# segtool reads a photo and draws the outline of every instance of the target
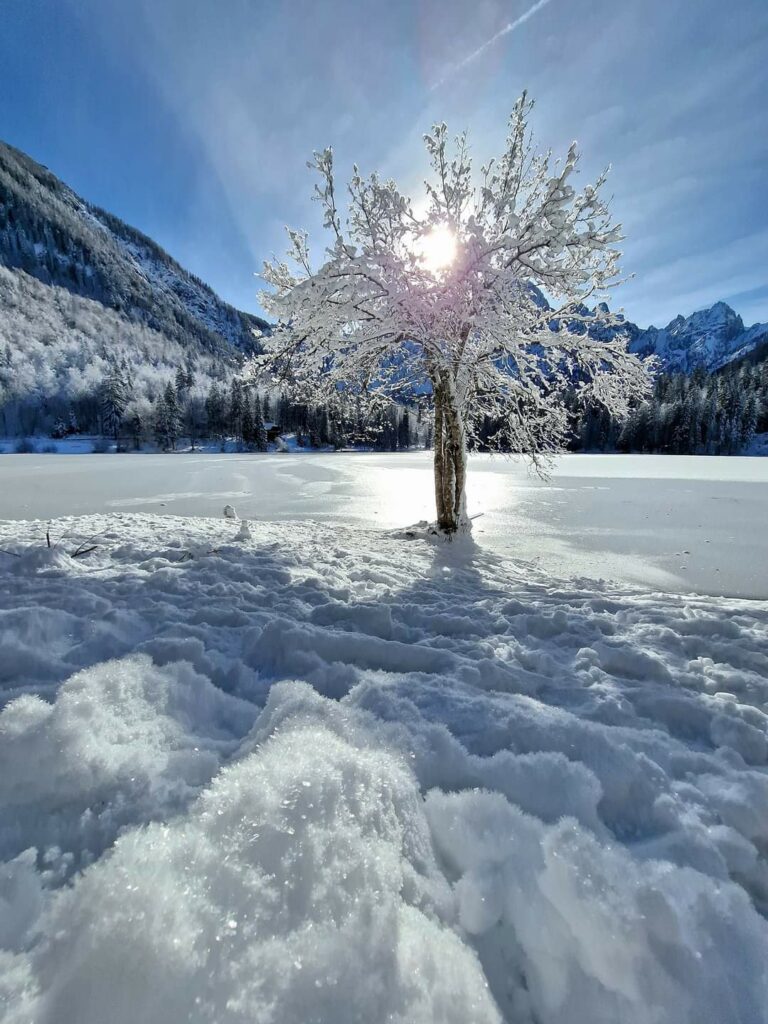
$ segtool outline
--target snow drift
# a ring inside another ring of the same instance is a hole
[[[55,553],[40,557],[40,524],[3,524],[0,587],[0,657],[5,705],[0,717],[0,1013],[4,1024],[162,1022],[512,1022],[524,1024],[656,1024],[692,1022],[757,1024],[768,1019],[768,926],[763,915],[768,904],[767,605],[760,602],[633,593],[548,579],[467,546],[435,547],[358,529],[337,534],[314,524],[253,524],[248,538],[231,522],[119,515],[62,522],[67,535]],[[86,558],[69,558],[73,538],[99,533],[99,549]]]

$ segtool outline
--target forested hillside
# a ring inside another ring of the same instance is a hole
[[[104,430],[102,407],[108,382],[118,373],[126,383],[122,401],[125,417],[152,423],[154,402],[181,370],[189,382],[188,392],[203,395],[214,381],[226,381],[239,371],[243,356],[257,349],[259,334],[270,329],[267,322],[224,303],[210,288],[179,265],[153,241],[110,214],[84,201],[50,172],[19,151],[0,142],[0,430],[7,435],[61,432],[63,423],[73,430],[91,432]]]
[[[0,268],[0,430],[4,435],[50,433],[61,419],[89,433],[100,429],[99,407],[105,381],[115,366],[121,365],[131,385],[125,406],[146,418],[154,400],[181,367],[191,374],[196,388],[205,388],[235,371],[237,364],[235,356],[226,357],[194,344],[186,344],[143,323],[132,322],[118,312],[58,286],[44,284],[24,272]]]
[[[254,342],[253,332],[267,329],[265,320],[239,311],[221,300],[207,285],[181,267],[161,247],[140,232],[83,199],[41,165],[14,148],[0,142],[0,263],[23,270],[45,284],[58,285],[75,294],[93,299],[123,315],[129,321],[144,325],[184,344],[226,355],[230,346],[250,352]]]

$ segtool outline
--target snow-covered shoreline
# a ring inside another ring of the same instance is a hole
[[[476,454],[469,459],[468,512],[483,514],[475,523],[474,535],[483,548],[513,560],[532,562],[550,576],[613,580],[632,588],[768,599],[768,534],[764,527],[768,495],[768,461],[753,458],[637,455],[568,455],[557,460],[547,481],[539,479],[524,460]],[[434,516],[434,483],[430,452],[293,454],[73,455],[61,460],[47,456],[14,456],[0,459],[0,519],[35,519],[95,513],[136,512],[181,516],[219,516],[225,503],[234,505],[242,517],[259,521],[316,520],[342,527],[393,528]]]
[[[567,583],[470,545],[434,545],[374,530],[307,522],[254,523],[117,513],[55,521],[49,550],[38,523],[0,523],[0,585],[0,674],[6,706],[0,717],[0,988],[7,1003],[3,1021],[78,1024],[154,1022],[466,1021],[560,1024],[766,1021],[768,792],[768,602],[638,592],[584,581]]]

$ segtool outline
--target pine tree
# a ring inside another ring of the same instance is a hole
[[[750,392],[744,403],[742,421],[740,427],[740,436],[739,438],[741,445],[745,447],[750,444],[755,434],[758,415],[757,406],[757,400],[754,392]]]
[[[175,389],[172,383],[169,381],[163,394],[166,416],[166,427],[167,447],[174,450],[181,430],[181,413]]]
[[[242,384],[236,377],[231,384],[227,426],[230,433],[236,438],[242,437],[243,395]]]
[[[262,413],[262,404],[257,393],[255,397],[254,408],[253,431],[254,436],[253,440],[257,451],[263,452],[267,450],[267,435],[264,420]]]
[[[139,450],[141,446],[141,438],[143,427],[141,418],[136,411],[129,418],[127,424],[128,433],[132,438],[135,450]]]
[[[244,396],[243,407],[241,418],[241,440],[245,445],[250,446],[254,443],[255,438],[254,423],[254,419],[251,404],[246,393]]]
[[[129,398],[128,388],[123,369],[117,363],[113,363],[103,381],[101,391],[101,405],[102,427],[103,433],[113,436],[117,441],[123,417]]]
[[[156,443],[162,450],[166,450],[170,447],[169,436],[169,426],[168,411],[164,395],[163,393],[156,399],[153,422],[153,430]]]
[[[183,367],[179,367],[176,372],[175,379],[175,387],[177,396],[182,403],[188,389],[188,380],[186,371]]]
[[[189,435],[191,448],[194,452],[197,439],[205,436],[206,420],[205,404],[199,396],[195,395],[190,395],[187,399],[184,411],[183,422],[186,433]]]
[[[214,382],[211,386],[205,401],[205,409],[209,433],[215,438],[221,438],[224,434],[226,427],[226,406],[225,397],[220,386]]]
[[[135,381],[132,367],[125,356],[123,356],[120,365],[123,378],[129,395],[134,391]]]

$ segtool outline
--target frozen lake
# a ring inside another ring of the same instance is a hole
[[[648,589],[768,598],[768,459],[600,455],[571,455],[560,459],[549,481],[538,480],[521,461],[485,456],[472,457],[468,489],[470,514],[484,513],[474,524],[477,542],[518,561],[531,562],[555,576],[611,580]],[[161,455],[1,456],[0,461],[0,519],[45,519],[65,515],[128,511],[216,517],[229,502],[242,518],[272,520],[310,519],[388,528],[434,517],[430,454],[195,454]]]

